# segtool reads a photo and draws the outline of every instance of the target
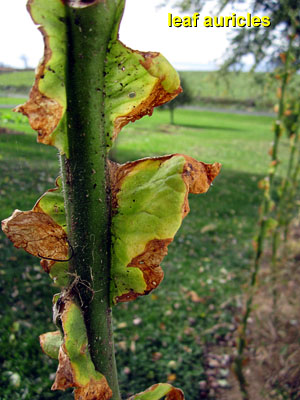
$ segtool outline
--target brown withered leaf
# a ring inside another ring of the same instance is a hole
[[[75,396],[75,400],[109,400],[112,396],[112,392],[107,382],[105,377],[103,377],[101,381],[102,382],[91,380],[88,386],[76,388],[74,392]]]
[[[61,226],[55,223],[51,217],[45,213],[37,212],[33,210],[23,212],[19,210],[15,210],[12,216],[2,221],[2,230],[13,243],[15,247],[22,248],[29,253],[40,258],[48,258],[62,260],[66,260],[68,257],[68,252],[67,237],[65,232]]]
[[[192,290],[187,292],[186,296],[192,300],[192,302],[199,303],[204,303],[202,304],[206,303],[206,302],[205,298],[199,296],[195,291]]]
[[[76,379],[76,374],[73,367],[71,362],[65,351],[64,346],[61,346],[59,353],[59,365],[56,373],[56,377],[51,389],[52,390],[65,390],[69,388],[75,387],[74,394],[74,400],[109,400],[112,396],[112,392],[109,386],[105,377],[103,376],[101,380],[95,380],[91,378],[86,386],[81,386]]]
[[[66,390],[66,389],[74,386],[73,382],[74,382],[74,375],[70,360],[66,353],[65,354],[64,346],[62,345],[59,350],[59,363],[58,368],[56,373],[56,377],[51,389],[52,390]]]
[[[45,69],[45,64],[43,63],[39,66],[36,78],[37,79],[30,93],[29,100],[24,104],[16,107],[13,111],[19,112],[28,117],[31,128],[38,132],[37,142],[49,145],[54,145],[54,138],[50,135],[54,131],[62,117],[63,113],[63,107],[56,101],[44,95],[39,91],[38,86],[39,80]]]
[[[166,397],[166,400],[184,400],[184,396],[183,392],[179,389],[177,388],[173,388],[170,392]]]
[[[188,214],[190,210],[188,200],[188,194],[190,193],[197,194],[206,193],[210,187],[213,181],[219,173],[221,168],[221,164],[219,163],[208,164],[200,162],[189,156],[184,155],[186,162],[183,171],[182,176],[187,188],[185,200],[183,208],[183,218]]]

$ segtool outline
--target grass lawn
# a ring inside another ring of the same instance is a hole
[[[0,97],[0,107],[1,109],[1,105],[11,105],[13,106],[25,103],[27,100],[27,98],[22,97],[18,97],[15,96],[11,97]]]
[[[31,87],[34,81],[34,78],[35,74],[33,70],[28,70],[26,71],[21,71],[4,73],[0,73],[0,89],[3,87],[8,87],[23,88],[27,87],[27,88]]]
[[[234,101],[236,107],[239,102],[247,102],[254,103],[260,109],[269,107],[277,102],[276,95],[276,89],[279,83],[273,78],[271,73],[230,72],[223,76],[217,71],[213,71],[207,72],[203,71],[183,71],[179,74],[185,79],[186,83],[190,90],[192,95],[201,104],[201,100],[211,98],[209,102],[213,107],[215,99],[224,99],[224,105],[229,104]]]
[[[178,152],[187,154],[207,163],[217,161],[223,163],[222,172],[206,195],[190,196],[190,212],[169,248],[169,253],[162,263],[166,276],[159,288],[151,294],[134,302],[119,304],[114,311],[115,339],[122,394],[124,398],[145,389],[155,383],[168,381],[184,390],[188,400],[201,399],[199,382],[205,380],[203,357],[204,345],[227,333],[233,316],[232,309],[236,302],[235,296],[241,293],[243,285],[248,277],[252,254],[251,240],[255,233],[258,210],[261,194],[257,184],[266,173],[269,162],[267,154],[272,138],[272,118],[266,117],[250,116],[186,110],[175,110],[176,125],[170,127],[168,111],[158,111],[150,118],[146,117],[126,127],[119,136],[116,149],[112,151],[111,157],[120,162],[144,157]],[[58,291],[40,268],[37,259],[20,250],[15,249],[1,232],[0,293],[2,318],[0,328],[0,372],[3,377],[1,399],[71,399],[71,395],[49,391],[58,362],[48,359],[39,348],[38,335],[55,328],[51,321],[51,296]],[[12,113],[5,125],[17,131],[25,131],[26,135],[12,135],[0,134],[0,219],[8,217],[15,209],[30,210],[38,197],[47,189],[53,187],[59,169],[56,149],[35,143],[36,136],[21,119],[14,123]],[[286,161],[287,142],[284,138],[281,148],[282,169]],[[221,323],[213,335],[206,332]]]

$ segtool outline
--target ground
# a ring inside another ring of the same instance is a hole
[[[300,282],[299,273],[299,262],[300,256],[298,243],[300,235],[300,222],[296,219],[292,225],[288,240],[283,248],[278,266],[277,283],[269,282],[272,275],[270,264],[270,252],[268,248],[265,254],[258,280],[258,285],[254,300],[253,312],[249,322],[247,339],[249,344],[245,356],[245,373],[248,385],[249,400],[284,400],[300,398],[300,331],[299,327],[300,299],[299,288]],[[240,318],[243,307],[237,307],[231,333],[218,345],[208,346],[206,369],[211,396],[221,400],[242,400],[238,382],[234,373],[234,358],[236,354],[235,342],[237,337]],[[247,299],[247,294],[238,298],[244,306]],[[276,307],[274,307],[274,288],[277,292]],[[222,372],[227,380],[227,386],[222,379]],[[216,359],[218,362],[209,362]],[[226,387],[221,388],[222,384]]]

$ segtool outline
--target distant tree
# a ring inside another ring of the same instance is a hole
[[[24,65],[24,69],[27,69],[28,67],[28,57],[24,54],[22,54],[19,58],[23,61]]]
[[[185,105],[191,103],[193,98],[191,92],[186,83],[185,79],[181,76],[180,77],[181,86],[183,90],[175,99],[174,99],[168,103],[163,106],[163,108],[168,109],[169,109],[170,113],[170,122],[173,126],[175,124],[174,117],[174,115],[175,109],[183,105]]]
[[[269,16],[272,25],[267,28],[249,28],[237,29],[231,40],[224,66],[227,69],[233,66],[239,67],[243,65],[243,57],[251,54],[254,58],[254,68],[258,66],[269,64],[275,66],[281,63],[279,54],[287,50],[288,40],[288,34],[294,31],[297,35],[294,44],[296,51],[296,62],[299,70],[300,48],[300,0],[252,0],[248,1],[242,0],[217,0],[211,3],[217,11],[215,15],[220,13],[227,5],[231,5],[233,9],[238,5],[248,6],[247,11],[254,15],[260,15]],[[183,12],[199,12],[210,2],[206,0],[165,0],[165,5],[170,3],[174,6],[177,7]]]

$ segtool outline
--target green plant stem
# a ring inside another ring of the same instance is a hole
[[[120,400],[117,376],[112,331],[111,310],[109,294],[110,284],[110,204],[106,166],[105,114],[104,103],[105,94],[104,73],[106,50],[117,20],[116,15],[124,4],[124,0],[112,0],[102,2],[83,8],[73,8],[68,6],[68,57],[66,90],[67,94],[67,114],[69,157],[61,156],[61,162],[65,196],[65,205],[67,216],[68,236],[74,255],[70,262],[70,272],[81,277],[76,289],[79,293],[78,300],[82,307],[86,324],[91,355],[95,368],[105,376],[113,393],[112,399]]]
[[[287,172],[286,176],[283,180],[281,187],[280,196],[277,208],[276,217],[277,225],[272,234],[272,281],[273,307],[273,313],[275,317],[277,313],[277,304],[278,292],[277,288],[278,278],[278,252],[279,248],[280,238],[281,231],[285,221],[284,214],[286,210],[287,201],[290,196],[289,195],[293,188],[291,184],[292,173],[294,168],[296,150],[298,146],[299,136],[298,128],[290,139],[290,152]]]
[[[237,355],[235,359],[235,370],[239,383],[242,395],[244,400],[248,400],[247,383],[243,371],[243,355],[246,345],[246,335],[249,317],[252,310],[252,306],[262,254],[263,254],[265,237],[266,237],[268,217],[272,207],[272,194],[274,183],[274,179],[277,168],[279,162],[278,157],[278,148],[282,130],[285,102],[285,96],[289,73],[293,37],[291,34],[289,41],[281,82],[280,93],[280,98],[278,111],[274,129],[274,140],[271,155],[271,163],[265,185],[265,189],[261,209],[259,223],[259,231],[256,243],[256,251],[253,269],[250,281],[250,293],[246,303],[246,307],[239,331],[237,350]]]
[[[298,176],[300,172],[300,148],[298,143],[298,152],[296,164],[293,172],[291,175],[291,189],[287,196],[285,210],[285,215],[283,224],[284,226],[284,242],[287,242],[289,224],[290,224],[292,218],[291,213],[293,201],[294,201],[298,185],[297,186]]]

